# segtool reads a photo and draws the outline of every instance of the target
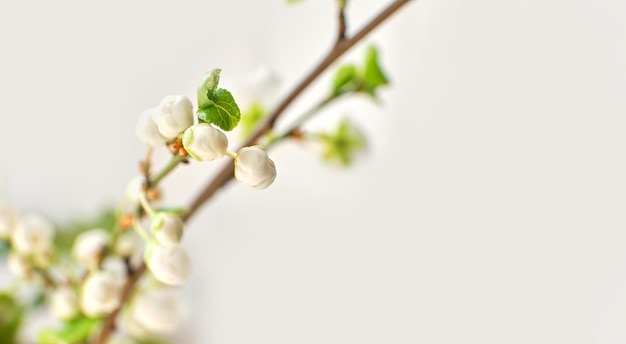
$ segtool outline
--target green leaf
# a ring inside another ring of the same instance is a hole
[[[219,88],[214,93],[212,99],[208,105],[199,109],[197,113],[198,117],[201,121],[213,124],[219,127],[225,131],[229,131],[235,128],[239,122],[241,115],[240,111],[231,93],[224,89]]]
[[[265,117],[267,113],[264,107],[258,102],[253,102],[247,110],[242,113],[240,126],[241,134],[244,138],[248,137],[256,127],[259,122]]]
[[[0,257],[2,257],[8,255],[9,252],[10,254],[11,246],[11,245],[9,241],[7,240],[0,239]]]
[[[7,293],[2,293],[0,296],[0,344],[13,344],[18,342],[17,337],[22,324],[25,313],[25,309],[18,302],[13,296]]]
[[[199,108],[203,108],[211,105],[214,97],[214,94],[218,86],[220,77],[221,69],[214,69],[204,75],[197,89],[197,102]]]
[[[50,329],[44,329],[38,334],[37,341],[38,344],[75,344],[83,342],[87,340],[98,326],[101,320],[102,319],[97,319],[83,317],[70,320],[65,323],[62,329],[58,330]]]
[[[364,67],[362,72],[362,76],[366,92],[375,98],[378,87],[388,85],[389,81],[385,74],[380,66],[378,58],[378,51],[374,46],[370,46],[366,52]]]
[[[287,3],[290,4],[297,4],[303,2],[303,0],[287,0]]]
[[[318,135],[318,136],[324,144],[324,148],[323,159],[328,162],[336,162],[346,167],[350,165],[353,162],[355,153],[365,148],[366,146],[366,137],[355,127],[347,120],[343,120],[338,126],[335,132],[329,133],[325,133]]]
[[[334,78],[332,88],[332,92],[335,96],[340,94],[355,86],[358,82],[357,68],[353,64],[348,64],[340,67],[337,71]]]

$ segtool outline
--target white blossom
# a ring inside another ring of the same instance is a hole
[[[15,252],[10,252],[7,258],[7,267],[10,272],[18,277],[22,278],[26,278],[30,277],[33,271],[32,267],[28,260],[23,256]]]
[[[158,244],[162,246],[172,246],[177,245],[180,243],[183,233],[184,224],[178,215],[172,213],[162,212],[157,212],[151,219],[150,227]]]
[[[66,320],[74,317],[79,314],[78,297],[76,291],[72,288],[68,286],[63,286],[58,288],[51,294],[50,301],[50,310],[53,316],[57,318],[62,320]]]
[[[8,205],[4,204],[0,204],[0,239],[6,239],[10,237],[14,229],[19,216],[19,212],[14,208]]]
[[[193,106],[190,100],[186,97],[178,95],[164,97],[157,110],[153,115],[153,119],[157,125],[158,129],[162,136],[169,140],[176,138],[177,136],[194,123],[194,119]]]
[[[263,189],[272,184],[276,177],[276,169],[273,161],[269,158],[265,149],[261,146],[251,146],[242,148],[235,157],[235,175],[236,179],[257,189]]]
[[[100,228],[96,228],[80,233],[75,240],[73,245],[72,252],[73,256],[77,262],[89,268],[94,268],[96,267],[104,252],[110,244],[111,239],[110,234],[105,230]]]
[[[33,254],[47,252],[51,247],[54,230],[53,225],[41,216],[35,213],[26,213],[18,218],[11,237],[11,241],[14,249],[23,254]]]
[[[135,298],[131,312],[131,317],[143,328],[153,334],[162,335],[172,334],[177,328],[183,315],[183,311],[182,304],[178,297],[170,290],[154,290],[143,293],[139,295]]]
[[[80,302],[81,309],[87,316],[94,317],[102,315],[111,312],[120,305],[120,300],[123,282],[117,278],[115,274],[109,271],[99,271],[89,275],[84,283],[81,295]]]
[[[126,281],[128,275],[127,266],[123,259],[118,257],[109,256],[103,260],[101,266],[102,271],[106,271],[111,273],[114,275],[115,279],[119,281],[119,283],[124,284]]]
[[[190,275],[191,265],[189,257],[187,253],[180,245],[174,246],[162,247],[155,244],[151,244],[146,251],[146,264],[155,279],[167,285],[176,286],[182,285]]]
[[[154,119],[155,115],[158,114],[158,108],[154,108],[143,111],[140,115],[136,125],[135,130],[136,134],[141,141],[145,144],[149,146],[156,146],[154,145],[165,143],[167,140],[159,131],[157,124]]]
[[[120,256],[125,257],[129,257],[133,256],[137,254],[141,247],[141,240],[134,232],[130,231],[126,231],[118,235],[115,241],[114,248],[114,252]]]
[[[185,149],[189,154],[193,158],[200,161],[206,161],[215,160],[223,157],[226,153],[228,145],[228,139],[224,133],[210,124],[206,123],[200,123],[190,127],[184,132],[182,141]]]

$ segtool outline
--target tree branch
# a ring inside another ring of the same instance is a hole
[[[241,147],[253,145],[266,133],[273,129],[276,122],[282,114],[302,92],[326,70],[329,66],[372,31],[405,5],[414,0],[395,0],[353,36],[337,42],[333,47],[321,61],[284,99],[274,110],[267,119],[249,138]],[[223,168],[205,188],[193,201],[185,218],[186,221],[193,216],[203,204],[207,201],[223,186],[233,178],[234,168],[233,163],[228,163]]]
[[[343,39],[337,41],[332,48],[320,62],[309,73],[283,100],[273,111],[268,118],[245,142],[242,147],[253,145],[265,134],[273,129],[277,120],[299,95],[331,65],[346,52],[405,5],[414,0],[395,0],[355,34],[351,37],[345,37],[345,31],[341,34],[345,27],[339,31]],[[222,169],[192,202],[187,213],[182,217],[186,223],[214,194],[234,177],[234,163],[228,163]],[[145,264],[143,264],[129,276],[121,295],[121,306],[108,315],[104,321],[100,332],[93,344],[105,344],[115,328],[116,319],[121,309],[132,293],[134,286],[146,270]]]

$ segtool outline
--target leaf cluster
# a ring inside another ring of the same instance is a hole
[[[232,95],[228,90],[218,87],[221,69],[215,69],[205,74],[200,83],[197,90],[197,101],[198,105],[197,116],[200,121],[213,124],[225,131],[230,131],[237,126],[241,118],[241,113],[239,108]]]

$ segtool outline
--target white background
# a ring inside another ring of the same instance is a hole
[[[314,147],[286,143],[271,153],[280,173],[273,187],[261,192],[237,183],[229,184],[190,224],[184,243],[193,257],[193,275],[181,292],[191,309],[176,342],[220,344],[395,343],[624,343],[626,339],[626,100],[626,2],[619,0],[570,1],[422,0],[410,4],[348,55],[344,61],[358,60],[366,44],[376,43],[393,85],[384,91],[382,108],[362,98],[342,102],[323,113],[316,126],[330,125],[343,114],[357,120],[370,138],[370,151],[349,170],[322,165]],[[244,1],[1,1],[0,5],[0,154],[5,198],[23,209],[41,211],[58,221],[91,214],[121,196],[145,150],[133,134],[137,115],[169,94],[193,95],[200,76],[209,69],[222,67],[222,83],[244,104],[253,95],[246,87],[250,74],[265,64],[275,69],[282,80],[279,95],[284,95],[330,47],[335,31],[333,1],[308,0],[298,6],[287,6],[282,0]],[[164,182],[167,203],[184,205],[224,162],[191,165]],[[349,8],[349,25],[355,30],[384,5],[385,1],[353,0]],[[288,111],[293,116],[319,98],[328,85],[328,73]],[[237,146],[237,135],[231,135],[231,147]]]

